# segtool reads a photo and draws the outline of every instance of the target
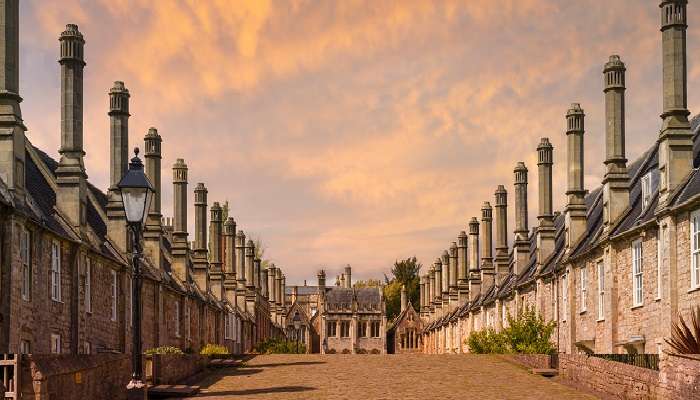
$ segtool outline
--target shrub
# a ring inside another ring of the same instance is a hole
[[[688,324],[680,314],[677,322],[673,324],[671,338],[665,340],[675,352],[681,354],[700,354],[700,306],[696,306],[691,309],[690,316],[690,321]]]
[[[213,344],[207,344],[200,350],[200,354],[211,357],[225,356],[230,354],[229,350],[225,346]]]
[[[160,347],[148,349],[144,353],[148,355],[161,354],[183,354],[183,351],[177,347],[171,346],[162,346]]]
[[[356,354],[366,354],[368,353],[366,349],[362,348],[358,349],[355,350]]]
[[[518,314],[517,318],[512,318],[509,313],[507,317],[508,326],[499,333],[491,328],[485,330],[474,332],[470,335],[467,341],[471,352],[479,354],[488,354],[497,353],[554,354],[555,348],[550,338],[556,325],[554,322],[546,322],[536,311],[526,308]]]
[[[380,350],[376,349],[372,349],[370,352],[370,354],[381,354]]]
[[[255,345],[255,352],[262,354],[302,354],[306,353],[306,348],[303,343],[299,343],[297,348],[297,341],[288,340],[277,338],[269,338]]]
[[[334,349],[329,349],[329,350],[324,353],[326,354],[336,354],[336,350]]]
[[[342,354],[351,354],[351,350],[349,349],[343,349],[342,352]]]

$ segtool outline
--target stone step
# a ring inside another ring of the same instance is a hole
[[[239,362],[233,359],[213,359],[209,361],[209,367],[216,368],[224,368],[235,367],[239,366]]]
[[[556,369],[540,368],[542,369],[534,368],[533,367],[532,372],[533,374],[542,376],[547,377],[553,377],[558,375],[558,370]]]
[[[199,392],[200,388],[199,386],[177,385],[157,385],[148,387],[148,398],[164,398],[185,397],[189,397],[195,395]]]

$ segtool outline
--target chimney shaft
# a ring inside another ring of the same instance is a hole
[[[458,247],[457,251],[458,255],[458,284],[461,286],[467,286],[468,282],[468,254],[467,256],[468,243],[467,245],[468,239],[465,231],[461,231],[458,237]]]
[[[210,224],[210,252],[211,250],[210,261],[211,267],[214,269],[222,270],[223,255],[221,246],[222,240],[223,222],[222,217],[223,219],[222,208],[218,202],[214,202],[210,210],[211,215]]]
[[[250,289],[254,289],[255,287],[254,266],[255,246],[251,239],[246,242],[245,253],[245,268],[246,286]]]
[[[151,127],[144,138],[145,150],[145,172],[154,187],[154,193],[149,207],[144,234],[145,243],[144,250],[148,257],[152,259],[155,265],[160,266],[164,265],[161,252],[161,238],[163,233],[161,207],[161,149],[162,139],[155,128]],[[112,214],[116,213],[121,216],[115,221],[114,225],[126,226],[123,216],[124,212],[118,191],[110,191],[110,203],[117,207],[108,206],[108,215],[112,220]],[[121,164],[119,151],[114,148],[120,145],[128,146],[128,139],[122,139],[123,143],[119,143],[119,135],[114,133],[112,144],[112,167],[117,168]],[[111,99],[111,105],[119,106],[117,99]],[[113,90],[120,87],[116,81]],[[117,228],[110,226],[110,231]],[[113,126],[115,116],[111,116],[113,120]]]
[[[345,268],[344,272],[345,278],[345,282],[346,288],[352,288],[352,271],[350,266],[348,264]]]
[[[278,307],[282,305],[282,298],[284,294],[282,290],[282,272],[280,268],[276,268],[276,277],[275,275],[276,283],[275,287],[276,293],[276,298],[275,296],[276,304]]]
[[[553,155],[553,147],[547,138],[542,138],[538,148],[538,172],[539,178],[538,182],[539,200],[539,225],[537,229],[537,256],[538,268],[541,270],[549,256],[554,252],[554,243],[556,231],[554,226],[554,222],[552,200],[552,177]]]
[[[253,282],[255,287],[257,290],[261,290],[261,260],[257,257],[255,257],[253,263],[254,272],[253,270],[254,281]]]
[[[60,45],[61,85],[61,147],[59,151],[61,156],[59,165],[55,172],[58,186],[57,197],[57,205],[65,214],[70,223],[81,231],[86,225],[87,187],[84,163],[83,134],[83,97],[84,41],[83,36],[78,29],[77,25],[69,24],[59,37]]]
[[[449,293],[449,284],[451,279],[450,274],[450,256],[448,250],[445,250],[442,255],[442,259],[441,264],[442,267],[441,272],[442,281],[441,285],[442,291],[443,296],[447,296]]]
[[[583,110],[578,103],[573,103],[566,114],[567,126],[566,134],[567,138],[567,168],[568,172],[567,177],[567,204],[565,210],[565,229],[566,233],[565,244],[567,254],[584,234],[586,229],[586,220],[587,208],[585,202],[585,198],[586,192],[584,188],[584,149],[585,115]]]
[[[187,221],[188,185],[188,168],[183,159],[178,159],[173,166],[173,200],[174,208],[173,235],[173,267],[175,274],[182,282],[189,282],[188,257],[189,253],[188,244]]]
[[[435,286],[434,299],[434,303],[441,304],[442,286],[442,262],[440,258],[437,258],[434,264],[435,278]]]
[[[508,274],[509,266],[507,216],[507,191],[503,185],[499,185],[494,193],[495,197],[495,214],[496,236],[496,242],[495,246],[496,250],[495,261],[496,284],[500,286]]]
[[[424,276],[420,276],[419,281],[419,287],[420,291],[419,292],[420,296],[419,297],[419,306],[421,310],[422,311],[423,311],[425,295],[425,281]]]
[[[261,266],[260,277],[261,293],[263,297],[268,298],[269,295],[268,290],[268,269]]]
[[[492,244],[492,208],[489,202],[484,202],[481,210],[482,212],[482,216],[480,229],[481,239],[480,241],[482,246],[481,251],[481,282],[484,287],[490,287],[493,283],[494,277]]]
[[[659,191],[659,207],[664,206],[675,188],[679,185],[691,170],[693,166],[693,148],[692,133],[688,119],[689,112],[687,108],[687,66],[686,43],[687,19],[687,0],[663,0],[660,4],[661,18],[663,70],[663,112],[661,116],[663,121],[660,133],[659,158],[659,171],[661,176]]]
[[[268,269],[268,282],[269,298],[269,302],[272,304],[276,303],[277,294],[276,287],[276,267],[272,263]]]
[[[231,217],[229,217],[224,224],[224,243],[225,251],[224,266],[223,270],[231,279],[235,281],[236,273],[236,256],[235,247],[236,221]]]
[[[469,223],[469,300],[473,301],[480,292],[480,285],[479,252],[479,222],[476,217],[472,217]]]
[[[435,266],[434,266],[430,269],[429,274],[429,286],[428,297],[426,300],[428,307],[432,306],[431,305],[434,301],[436,290],[436,279]]]
[[[326,277],[325,272],[322,268],[321,270],[319,270],[317,275],[318,281],[318,285],[320,290],[322,291],[325,289],[326,283]]]
[[[0,62],[2,66],[0,73],[0,121],[3,121],[4,132],[0,136],[0,171],[9,189],[14,191],[19,199],[23,198],[25,187],[25,127],[23,123],[20,105],[22,100],[19,94],[19,0],[1,0],[0,5]]]
[[[151,201],[151,206],[149,212],[149,225],[157,225],[160,229],[162,216],[161,213],[161,182],[162,138],[155,127],[150,127],[144,139],[145,145],[145,157],[146,163],[145,168],[146,174],[154,187],[155,192]]]
[[[406,289],[405,285],[402,285],[401,290],[401,312],[404,312],[407,308],[407,296]]]
[[[130,94],[123,81],[115,81],[113,86],[109,91],[109,110],[108,114],[110,118],[110,191],[117,191],[117,185],[128,169],[129,155],[128,135],[129,105]],[[149,168],[148,161],[149,149],[147,145],[145,154],[147,159],[146,165],[147,173]],[[148,175],[154,185],[152,176]],[[160,152],[158,148],[158,156]]]
[[[604,67],[604,80],[606,131],[606,171],[603,181],[604,201],[603,223],[605,231],[609,231],[629,205],[629,178],[626,165],[625,150],[625,73],[626,69],[624,64],[617,55],[612,55]]]
[[[204,184],[205,183],[199,183],[195,189],[195,241],[194,250],[199,255],[206,254],[207,250],[207,197],[208,191]]]
[[[449,268],[450,271],[449,276],[449,285],[450,291],[454,291],[457,287],[458,277],[458,266],[457,268],[458,260],[458,248],[456,242],[452,242],[450,249]]]
[[[529,231],[528,222],[527,188],[528,180],[528,170],[523,162],[518,162],[514,170],[515,180],[515,222],[516,226],[515,233],[515,241],[527,241]]]

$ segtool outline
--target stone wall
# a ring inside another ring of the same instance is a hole
[[[580,389],[594,393],[603,399],[650,400],[659,398],[659,372],[618,362],[609,361],[599,358],[582,355],[559,354],[559,373],[561,378],[565,383]]]
[[[556,368],[556,366],[553,366],[551,358],[549,355],[541,354],[505,354],[500,356],[510,362],[524,366],[530,368],[539,369],[543,369]]]
[[[181,384],[183,380],[196,374],[204,370],[207,366],[209,361],[208,357],[196,354],[187,354],[183,355],[169,354],[154,355],[147,356],[147,363],[152,362],[152,369],[149,373],[153,384]]]
[[[700,398],[700,355],[684,355],[662,354],[660,362],[659,387],[662,398],[671,400],[686,399],[695,399]]]
[[[130,356],[123,354],[102,354],[98,355],[71,356],[67,355],[24,355],[21,361],[20,386],[22,398],[38,400],[59,400],[110,399],[118,400],[126,398],[126,386],[130,379]]]

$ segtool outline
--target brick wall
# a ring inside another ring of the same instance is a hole
[[[46,355],[42,356],[34,355],[23,356],[21,364],[20,387],[22,398],[38,400],[59,400],[110,399],[118,400],[126,398],[126,386],[130,379],[130,356],[122,354],[101,354],[92,356]]]
[[[559,371],[561,379],[567,384],[584,390],[593,392],[603,399],[650,400],[659,398],[659,372],[622,363],[610,361],[599,358],[582,355],[559,354]]]

